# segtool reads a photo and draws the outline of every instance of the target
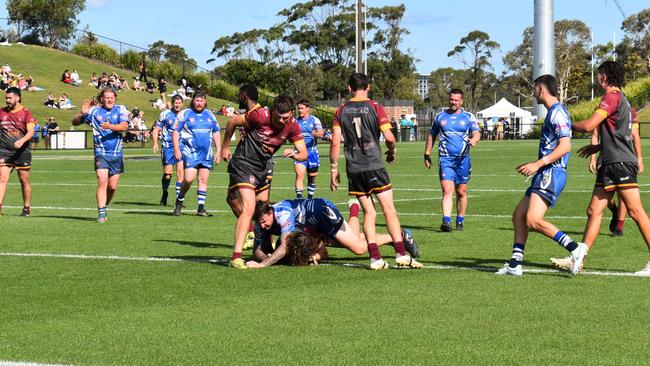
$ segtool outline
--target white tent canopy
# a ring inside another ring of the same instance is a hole
[[[503,98],[495,104],[486,109],[480,111],[476,114],[476,118],[484,120],[484,127],[487,127],[493,119],[504,118],[508,119],[510,125],[518,136],[527,134],[532,128],[533,121],[531,112],[525,110],[517,107],[504,98]]]

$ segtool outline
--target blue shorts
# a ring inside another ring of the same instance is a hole
[[[161,149],[161,153],[162,165],[165,166],[171,165],[175,165],[178,161],[174,156],[174,150],[173,146],[171,147],[164,147]]]
[[[302,165],[306,167],[307,171],[313,172],[317,172],[320,165],[319,156],[318,151],[309,151],[308,154],[308,158],[307,160],[303,162],[295,161],[294,164],[297,165]]]
[[[122,156],[106,156],[98,155],[100,156],[95,156],[94,160],[95,170],[105,169],[108,170],[109,177],[111,176],[124,173],[124,164]]]
[[[192,168],[197,169],[205,168],[206,169],[212,170],[213,166],[213,160],[211,154],[210,155],[201,157],[195,157],[183,155],[183,163],[184,169]]]
[[[311,202],[314,206],[314,210],[317,214],[307,219],[305,225],[312,228],[319,233],[326,235],[331,238],[334,238],[336,234],[340,229],[344,222],[344,219],[336,206],[330,201],[326,199],[315,199]]]
[[[439,157],[439,176],[440,180],[446,180],[453,181],[455,185],[462,184],[467,184],[471,175],[471,160],[469,155],[461,157]]]
[[[550,167],[537,172],[533,178],[531,185],[527,190],[525,195],[530,198],[531,193],[535,193],[547,202],[550,208],[554,206],[565,186],[567,181],[567,175],[565,169]]]

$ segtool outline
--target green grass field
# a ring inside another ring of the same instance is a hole
[[[209,218],[192,216],[196,206],[194,187],[188,197],[184,216],[171,217],[171,207],[159,208],[160,161],[147,150],[126,149],[126,169],[105,224],[97,224],[91,151],[37,151],[33,163],[33,215],[27,219],[18,217],[22,203],[17,178],[12,176],[3,209],[0,263],[0,360],[81,365],[342,364],[648,364],[648,279],[622,275],[641,269],[650,256],[632,221],[628,221],[623,238],[607,237],[606,223],[585,267],[587,272],[574,278],[551,269],[547,258],[565,254],[557,243],[533,233],[527,246],[524,270],[534,270],[521,278],[499,277],[491,273],[510,257],[512,238],[511,212],[528,184],[513,170],[517,164],[533,159],[537,150],[535,141],[482,142],[473,152],[473,173],[465,232],[438,233],[440,191],[436,171],[422,168],[422,144],[400,144],[397,164],[389,167],[402,224],[413,229],[426,269],[375,272],[347,265],[365,266],[368,260],[341,249],[332,249],[329,264],[305,268],[277,267],[260,270],[235,271],[224,264],[231,254],[234,219],[225,202],[227,175],[224,163],[211,174],[207,207],[216,216]],[[583,160],[572,157],[568,187],[548,217],[563,230],[579,240],[585,224],[585,212],[594,179]],[[278,200],[293,197],[293,167],[287,159],[277,158],[271,199]],[[329,165],[323,164],[317,193],[345,209],[346,191],[327,191]],[[641,174],[642,198],[648,204],[648,178]],[[392,263],[392,249],[387,247],[381,251]],[[327,156],[327,146],[321,147],[321,156]],[[574,152],[584,141],[575,141]]]

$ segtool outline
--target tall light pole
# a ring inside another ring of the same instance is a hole
[[[555,51],[554,28],[554,0],[534,0],[534,56],[533,79],[546,74],[555,75]],[[546,108],[542,105],[536,105],[536,113],[538,120],[546,118]]]
[[[362,0],[356,0],[356,20],[355,55],[356,66],[355,68],[355,72],[367,74],[367,65],[365,57],[366,45],[365,37],[366,29],[366,13],[364,5]]]

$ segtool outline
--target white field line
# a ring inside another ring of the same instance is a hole
[[[153,262],[197,262],[210,263],[227,264],[228,260],[212,259],[184,259],[168,257],[140,257],[118,256],[106,256],[94,255],[72,254],[38,253],[28,253],[0,252],[0,256],[5,257],[55,258],[89,260],[128,261]],[[496,271],[496,268],[487,267],[469,266],[431,265],[425,265],[422,269],[437,270],[468,270],[490,272]],[[609,271],[584,271],[579,275],[604,276],[631,277],[648,277],[646,276],[638,275],[633,272]],[[567,273],[563,271],[552,269],[526,269],[525,273],[547,274],[550,273]],[[365,268],[365,265],[346,263],[341,264],[331,263],[324,263],[320,265],[337,265],[346,267]]]
[[[524,187],[520,188],[514,189],[491,189],[471,188],[467,191],[476,192],[501,193],[519,193],[523,195],[525,191]],[[80,187],[84,186],[91,187],[96,187],[96,183],[48,183],[32,182],[31,186],[63,186]],[[393,188],[393,191],[400,192],[441,192],[441,188]],[[118,189],[121,187],[124,188],[160,188],[160,184],[119,184]],[[590,193],[594,190],[590,188],[591,189],[573,189],[563,190],[563,193]],[[273,185],[271,189],[278,190],[295,190],[295,187],[291,186],[285,186]],[[209,185],[208,188],[215,189],[227,189],[227,186],[217,185]],[[9,185],[14,186],[20,185],[20,182],[10,182]],[[650,190],[640,190],[640,193],[650,193]]]
[[[68,207],[46,206],[30,206],[34,210],[38,209],[49,210],[78,211],[95,211],[98,209],[94,207]],[[130,208],[118,208],[110,207],[108,211],[111,212],[152,212],[169,213],[171,216],[171,208],[165,209],[152,209]],[[405,212],[399,211],[398,216],[430,217],[442,216],[442,214],[434,212]],[[471,218],[504,218],[511,219],[512,215],[510,214],[469,214],[464,217]],[[581,220],[586,219],[586,216],[544,216],[548,219],[572,219]],[[209,210],[213,213],[231,213],[231,210]],[[17,206],[7,205],[3,208],[18,209],[24,208],[21,206]],[[187,212],[193,212],[193,210],[188,207]],[[377,211],[378,215],[382,215],[381,211]],[[342,213],[348,213],[348,211],[342,211]]]
[[[47,364],[28,362],[20,362],[6,361],[0,360],[0,366],[65,366],[67,365],[51,364]]]

